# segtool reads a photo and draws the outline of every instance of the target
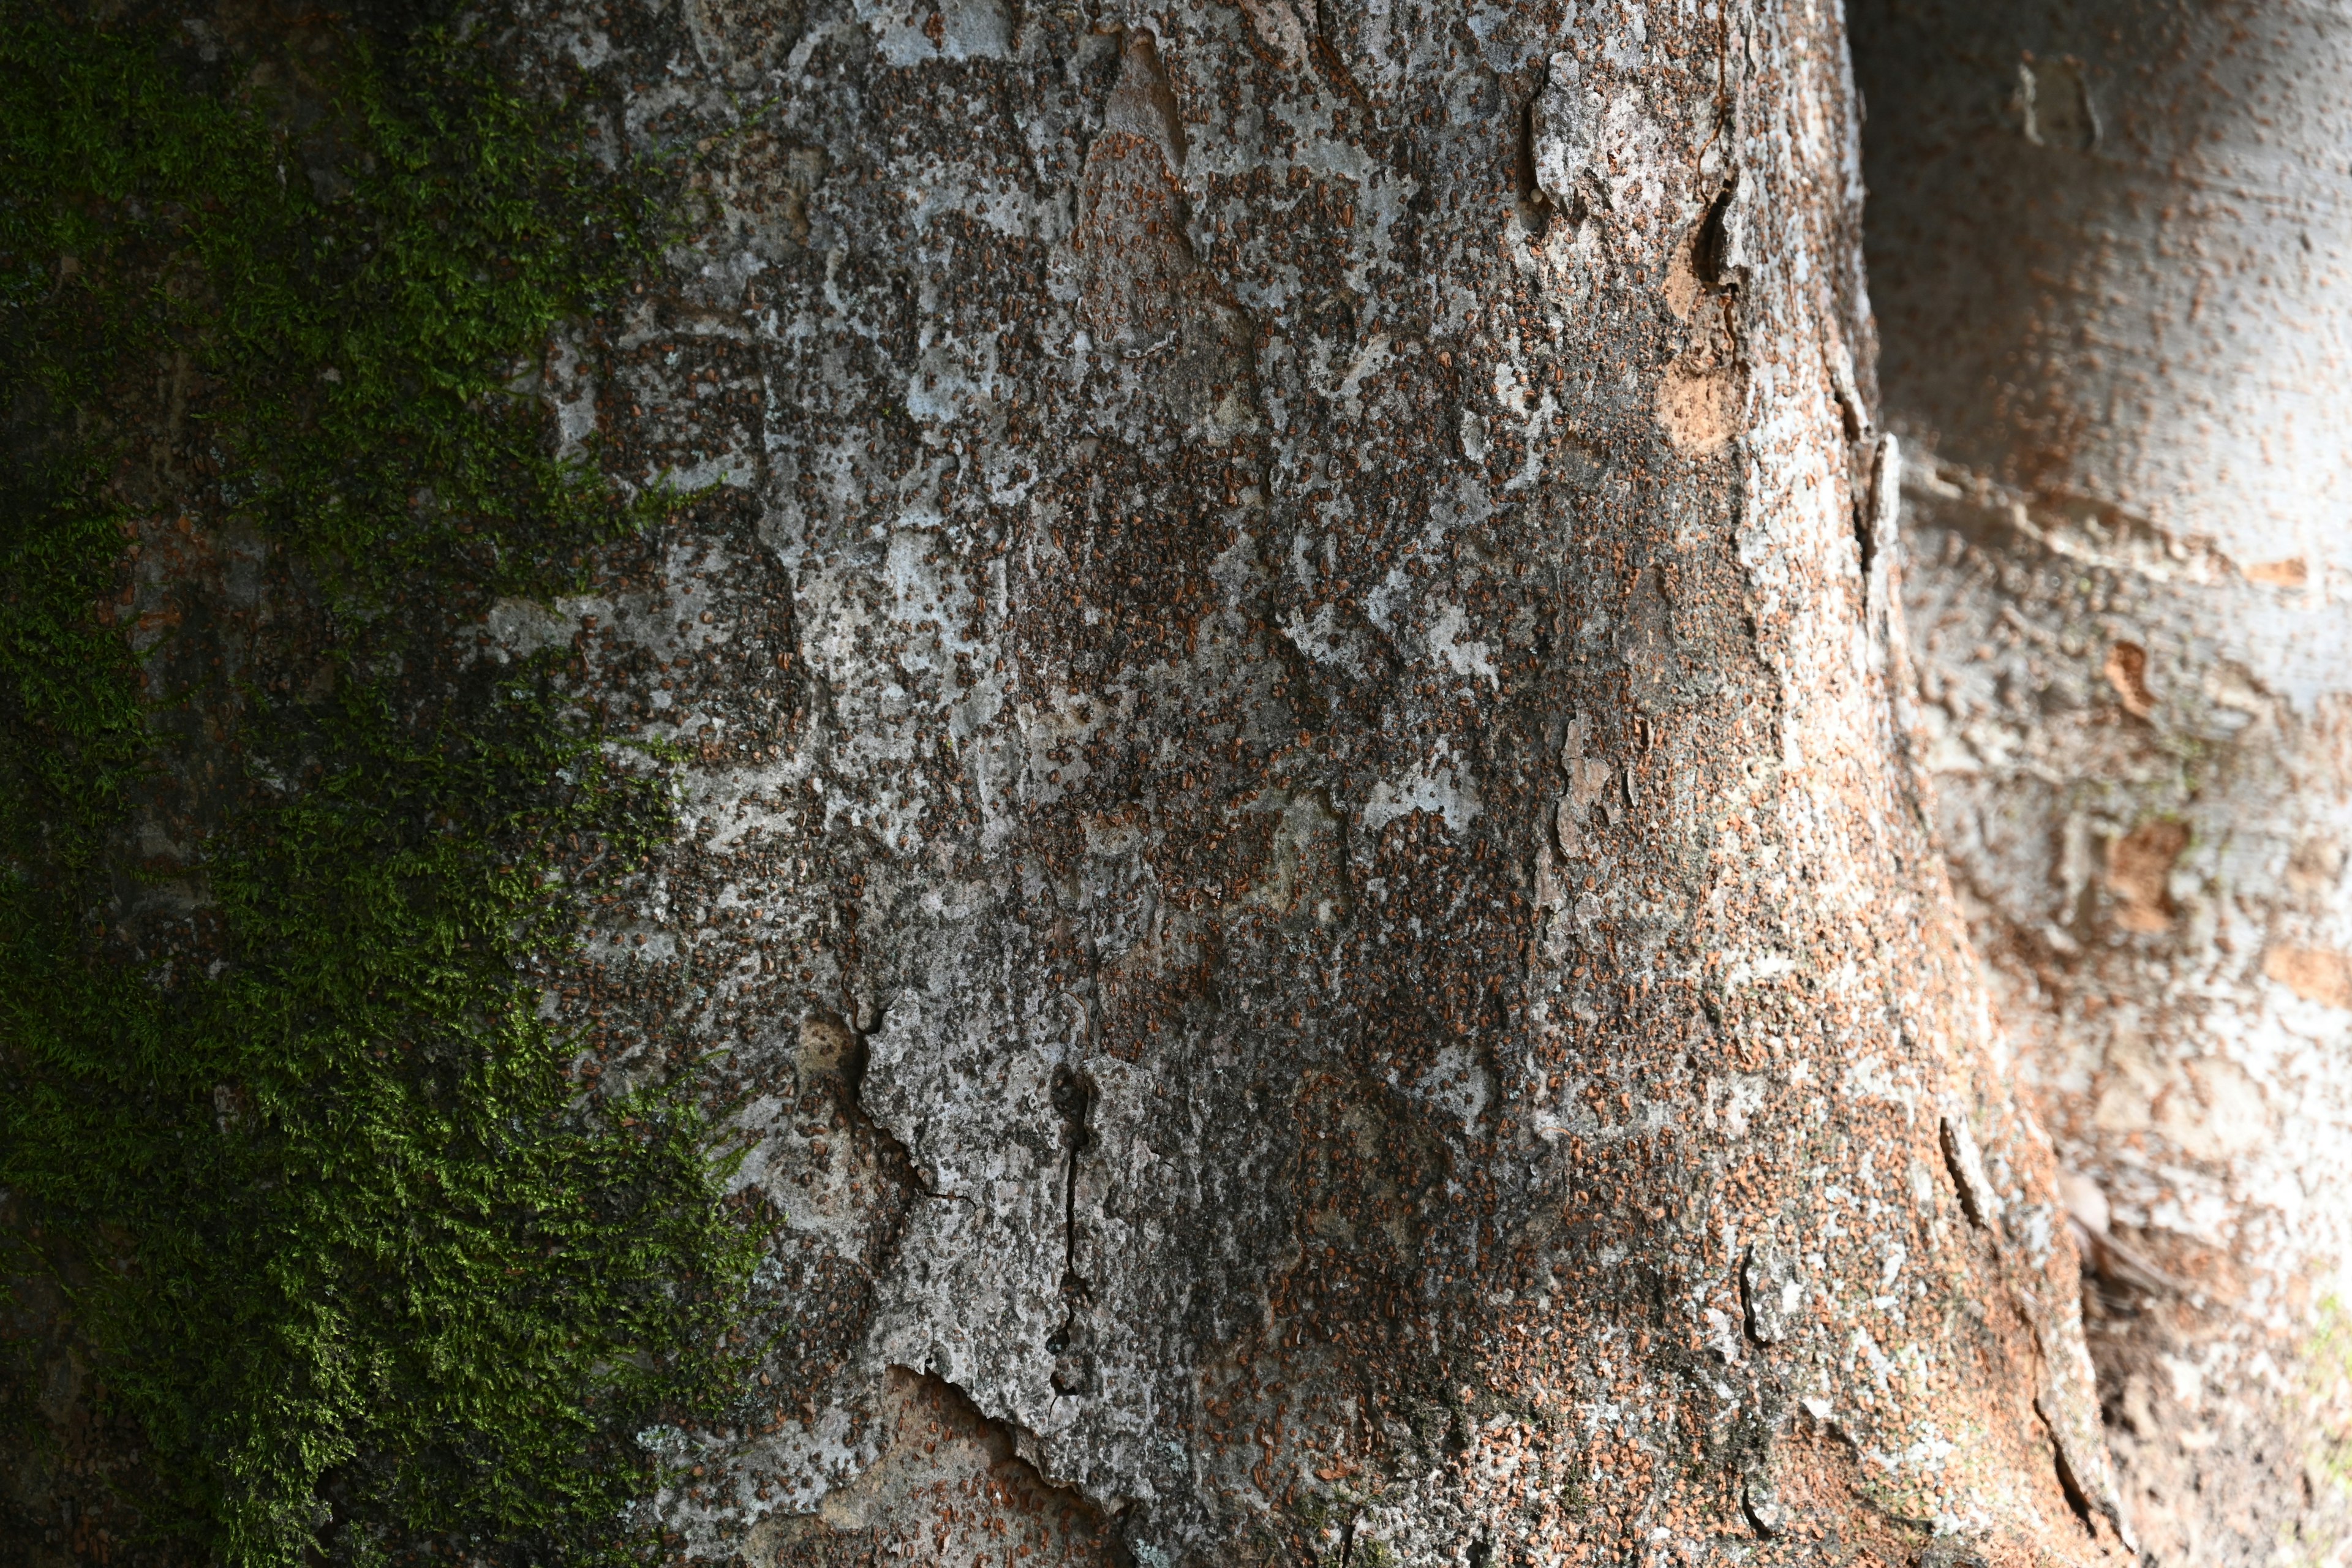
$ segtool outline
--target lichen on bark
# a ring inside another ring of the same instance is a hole
[[[584,21],[562,45],[623,61],[633,132],[709,146],[704,226],[614,335],[636,355],[599,395],[622,472],[721,477],[724,495],[670,544],[661,584],[593,604],[599,685],[650,733],[695,742],[690,827],[643,927],[742,1089],[750,1182],[777,1197],[811,1313],[757,1420],[695,1435],[703,1475],[665,1500],[692,1555],[841,1563],[877,1552],[970,1561],[969,1520],[1027,1516],[904,1417],[908,1388],[952,1384],[1039,1487],[1068,1489],[1070,1534],[1022,1542],[1060,1560],[1302,1561],[1797,1560],[1825,1550],[2089,1561],[2120,1547],[2047,1146],[1990,1070],[1992,1027],[1932,845],[1905,709],[1891,461],[1876,432],[1853,108],[1836,19],[1818,8],[1404,8],[1233,6],[695,7]],[[776,675],[752,683],[703,661],[789,627]]]

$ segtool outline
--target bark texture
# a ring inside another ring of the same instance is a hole
[[[680,1469],[656,1509],[683,1555],[757,1563],[2098,1563],[2123,1551],[2050,1145],[2011,1090],[1989,1001],[1937,857],[1907,701],[1893,451],[1875,430],[1855,104],[1840,18],[1827,4],[1435,5],[1417,0],[1245,0],[1240,6],[679,1],[526,14],[541,45],[625,84],[614,142],[692,153],[699,207],[668,278],[552,350],[544,384],[561,426],[635,483],[704,487],[580,599],[497,605],[480,651],[570,647],[573,692],[686,752],[686,837],[596,908],[583,965],[545,1000],[587,1029],[607,1091],[720,1049],[758,1183],[787,1213],[758,1286],[795,1324],[731,1424],[643,1435]]]
[[[642,694],[648,731],[707,743],[689,845],[611,922],[606,970],[673,1029],[730,1044],[762,1142],[748,1170],[795,1215],[772,1284],[806,1305],[773,1405],[732,1430],[683,1436],[699,1478],[664,1504],[695,1552],[982,1560],[1049,1515],[1041,1554],[1082,1557],[1108,1537],[1138,1563],[1806,1559],[1823,1549],[2087,1562],[2116,1541],[2049,1152],[1991,1071],[1991,1026],[1937,868],[1890,700],[1891,505],[1872,426],[1853,100],[1838,19],[1828,8],[1224,6],[770,12],[706,0],[672,14],[548,22],[579,49],[625,51],[639,87],[625,134],[709,141],[709,228],[612,340],[619,361],[589,404],[637,466],[730,486],[668,542],[656,583],[562,613],[594,684]],[[906,1415],[950,1384],[1054,1493],[999,1489],[951,1423]],[[745,637],[788,632],[781,670],[754,686],[737,668]]]
[[[2345,454],[2352,448],[2352,302],[2344,160],[2352,27],[2331,7],[2134,4],[2040,6],[1866,4],[1856,9],[1857,67],[1871,105],[1871,254],[1890,420],[1914,434],[1908,603],[1944,836],[2027,1099],[2058,1142],[2094,1289],[2087,1301],[2106,1418],[2133,1516],[2160,1562],[2320,1562],[2345,1538],[2352,1400],[2341,1321],[2352,1154],[2352,903],[2344,877],[2352,822]]]

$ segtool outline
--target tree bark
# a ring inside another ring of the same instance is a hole
[[[2094,1561],[2118,1539],[2049,1150],[2014,1100],[1906,753],[1889,456],[1874,431],[1853,103],[1839,20],[1829,7],[1447,11],[1352,4],[771,12],[711,0],[565,42],[621,54],[639,85],[626,133],[705,145],[709,225],[623,327],[594,405],[633,476],[720,481],[668,538],[657,583],[562,608],[601,671],[646,648],[669,670],[644,697],[647,732],[702,743],[693,833],[601,952],[642,1013],[732,1050],[758,1181],[793,1215],[768,1282],[800,1307],[773,1394],[735,1428],[678,1436],[699,1475],[662,1504],[693,1551],[768,1561],[1077,1559],[1472,1563],[1811,1557],[1831,1542],[1886,1559]],[[790,619],[790,656],[768,689],[704,678],[703,651]]]
[[[2352,1213],[2343,1202],[2352,1110],[2345,1047],[2352,984],[2345,854],[2352,837],[2344,455],[2352,444],[2352,321],[2342,129],[2352,29],[2327,9],[2112,4],[2053,7],[1872,4],[1856,7],[1857,68],[1871,105],[1871,258],[1891,420],[1922,438],[1905,482],[1913,514],[1908,598],[1942,832],[2027,1100],[2057,1140],[2094,1287],[2087,1302],[2106,1419],[2133,1516],[2160,1562],[2322,1561],[2347,1531],[2342,1455],[2352,1418],[2340,1316]]]
[[[1939,856],[1912,709],[1895,518],[1902,459],[1877,429],[1855,94],[1834,6],[1529,5],[1503,10],[1305,0],[1127,9],[975,0],[908,7],[681,4],[525,16],[533,47],[625,84],[612,142],[691,161],[695,213],[664,278],[551,348],[543,385],[559,436],[675,508],[575,599],[498,604],[477,651],[572,648],[572,695],[683,755],[684,837],[593,907],[579,969],[546,993],[607,1095],[705,1059],[751,1149],[737,1175],[785,1211],[755,1283],[793,1324],[727,1425],[642,1434],[678,1470],[651,1512],[683,1555],[754,1563],[2099,1563],[2124,1551],[2051,1146],[2028,1114]]]

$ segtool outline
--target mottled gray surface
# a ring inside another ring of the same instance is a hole
[[[2352,616],[2347,606],[2352,388],[2352,213],[2346,132],[2352,30],[2339,6],[2125,5],[1860,7],[1858,68],[1871,101],[1871,261],[1890,418],[1922,438],[1909,474],[1908,605],[1943,839],[2001,1008],[2020,1081],[2074,1173],[2075,1210],[2097,1284],[2089,1304],[2108,1426],[2135,1518],[2163,1563],[2319,1562],[2345,1536],[2352,1394],[2341,1312],[2352,1243],[2352,891],[2344,873],[2352,828]]]
[[[661,1506],[689,1552],[763,1561],[972,1560],[1037,1510],[1061,1510],[1038,1554],[1173,1563],[1907,1559],[1939,1531],[2033,1560],[2095,1560],[2116,1540],[2047,1146],[2010,1100],[1906,760],[1888,466],[1874,426],[1850,79],[1827,9],[1315,5],[764,10],[690,0],[680,9],[544,13],[532,32],[626,83],[625,139],[698,147],[700,223],[667,283],[590,334],[553,390],[631,479],[711,483],[595,601],[509,615],[509,637],[574,637],[583,695],[693,752],[688,839],[610,913],[570,1006],[599,1021],[610,1082],[724,1041],[759,1182],[792,1218],[761,1279],[801,1315],[764,1393],[726,1430],[651,1436],[697,1468]],[[1964,1206],[1947,1142],[1974,1148]]]

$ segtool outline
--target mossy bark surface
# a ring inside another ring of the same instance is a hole
[[[568,696],[560,654],[505,655],[480,628],[505,598],[560,594],[639,532],[646,510],[558,448],[531,374],[553,329],[620,288],[650,257],[659,171],[598,164],[581,141],[595,80],[576,71],[537,97],[517,83],[515,37],[423,16],[155,12],[93,16],[26,5],[0,12],[0,361],[9,463],[0,487],[0,1195],[10,1310],[3,1535],[32,1563],[145,1553],[257,1567],[471,1549],[587,1561],[627,1553],[661,1463],[636,1435],[662,1417],[719,1415],[759,1318],[743,1298],[756,1250],[693,1072],[606,1094],[583,1070],[576,1028],[545,1002],[576,957],[578,910],[675,836],[667,754],[614,733]]]
[[[1017,5],[682,5],[519,13],[524,83],[553,93],[595,72],[593,149],[683,161],[689,219],[659,270],[557,329],[532,390],[616,486],[682,498],[566,584],[501,589],[461,622],[482,658],[545,659],[550,692],[603,734],[675,759],[675,832],[575,905],[586,934],[536,998],[604,1096],[667,1083],[693,1061],[750,1149],[730,1181],[778,1213],[742,1310],[790,1325],[732,1403],[644,1429],[669,1471],[654,1510],[675,1553],[749,1562],[1524,1563],[2098,1562],[2123,1552],[2049,1149],[1999,1075],[1993,1021],[1932,840],[1902,637],[1895,456],[1875,427],[1856,109],[1839,20],[1827,6]]]

